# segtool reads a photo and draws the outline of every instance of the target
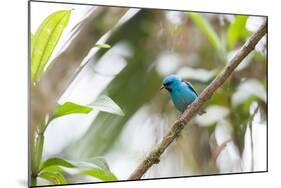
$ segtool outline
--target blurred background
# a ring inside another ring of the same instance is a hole
[[[181,115],[174,107],[167,92],[159,91],[164,77],[170,74],[176,74],[190,82],[199,94],[208,85],[229,61],[250,35],[256,31],[265,18],[258,16],[248,16],[224,14],[195,13],[179,11],[73,5],[32,3],[31,12],[31,30],[35,31],[45,17],[56,10],[72,10],[70,21],[63,34],[49,62],[48,68],[55,63],[73,61],[82,62],[70,84],[59,99],[60,104],[69,101],[85,105],[91,104],[98,96],[107,95],[124,111],[124,117],[94,110],[88,114],[76,114],[61,117],[53,120],[46,130],[43,154],[44,159],[57,156],[73,161],[90,161],[95,158],[103,158],[119,180],[125,180],[137,166],[161,140],[173,122]],[[194,117],[192,121],[186,126],[181,135],[160,158],[161,162],[150,169],[143,178],[153,178],[258,171],[267,170],[267,42],[265,36],[258,44],[255,50],[245,59],[232,75],[205,105],[206,114]],[[91,181],[101,181],[92,177],[82,177],[69,170],[68,182],[73,183]],[[110,49],[92,48],[97,43],[105,43],[111,45]],[[46,90],[46,95],[51,95],[52,90]]]

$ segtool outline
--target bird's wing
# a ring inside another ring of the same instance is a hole
[[[190,83],[186,81],[184,81],[185,84],[198,96],[197,92],[195,90],[191,84],[192,83]]]

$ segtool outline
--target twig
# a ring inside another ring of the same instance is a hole
[[[223,150],[224,150],[228,143],[232,141],[233,140],[229,139],[225,141],[220,145],[219,145],[213,150],[212,155],[211,162],[214,163],[215,163],[217,159]]]
[[[152,151],[150,153],[139,165],[135,170],[129,177],[128,180],[136,180],[141,178],[147,171],[151,166],[160,162],[160,157],[167,148],[179,135],[184,127],[198,111],[203,105],[206,101],[210,99],[214,92],[222,85],[235,69],[242,61],[255,47],[262,37],[266,34],[267,30],[267,22],[265,22],[246,42],[229,63],[213,81],[204,90],[199,96],[197,100],[191,105],[184,112],[180,117],[172,126],[168,132],[163,138],[160,144]]]

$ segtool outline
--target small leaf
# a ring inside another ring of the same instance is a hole
[[[219,38],[217,34],[213,28],[207,20],[202,16],[198,13],[193,12],[189,12],[188,15],[191,19],[197,26],[207,37],[212,44],[216,49],[221,49],[221,43]]]
[[[75,168],[76,166],[69,162],[61,158],[51,158],[47,159],[47,160],[43,162],[41,169],[43,170],[47,168],[47,167],[54,166],[61,166],[69,168]]]
[[[233,48],[235,44],[236,44],[239,39],[243,39],[245,37],[249,34],[246,29],[246,24],[248,17],[249,16],[236,16],[234,21],[232,22],[228,28],[227,35],[227,44],[229,49]]]
[[[102,169],[110,171],[110,168],[108,164],[105,159],[104,159],[101,157],[94,157],[86,160],[85,161],[93,164]]]
[[[96,44],[95,47],[102,48],[110,48],[112,47],[108,44]]]
[[[72,102],[67,102],[62,105],[58,105],[54,112],[52,119],[53,117],[53,119],[58,117],[75,113],[78,113],[87,114],[92,111],[92,107],[79,105]]]
[[[34,81],[40,76],[52,53],[64,29],[68,23],[70,17],[71,11],[69,10],[63,10],[52,13],[48,16],[41,24],[37,30],[33,38],[33,44],[31,50],[32,54],[31,55],[31,80]]]
[[[61,173],[53,171],[43,171],[39,173],[39,177],[47,180],[54,184],[67,184],[67,182],[63,175]]]
[[[116,177],[112,172],[98,168],[92,168],[88,170],[85,170],[81,171],[81,173],[86,175],[94,177],[104,181],[116,181],[117,179]]]
[[[109,166],[106,161],[106,160],[101,157],[95,157],[87,159],[85,161],[71,162],[75,164],[77,168],[81,169],[80,172],[82,174],[94,177],[104,181],[116,181],[117,179],[115,175],[111,172]]]
[[[60,166],[52,165],[54,166],[49,166],[44,168],[44,171],[52,171],[61,172],[59,173],[65,172],[64,169],[63,170]]]
[[[103,95],[99,97],[92,103],[91,102],[91,106],[95,107],[94,108],[99,110],[102,111],[110,113],[115,114],[122,116],[124,116],[124,113],[118,105],[110,98],[107,96]]]

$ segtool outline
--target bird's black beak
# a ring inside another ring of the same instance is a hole
[[[163,84],[160,89],[161,90],[165,88],[165,86]]]

